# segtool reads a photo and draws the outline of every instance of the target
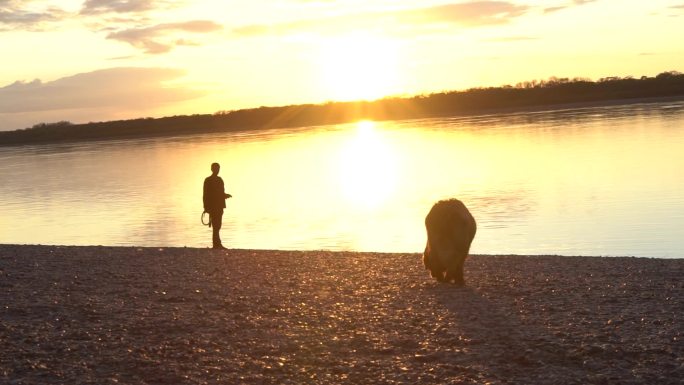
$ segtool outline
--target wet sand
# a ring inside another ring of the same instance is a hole
[[[472,256],[466,263],[466,288],[434,282],[422,266],[419,254],[397,254],[189,249],[22,246],[0,245],[0,384],[535,384],[684,384],[684,260],[539,256]]]

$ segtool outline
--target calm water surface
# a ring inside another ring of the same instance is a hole
[[[617,255],[684,258],[684,102],[589,108],[549,112],[387,122],[369,122],[309,128],[120,141],[0,148],[0,243],[61,244],[78,245],[211,246],[211,231],[200,224],[202,184],[214,160],[222,164],[221,174],[232,197],[224,216],[223,241],[228,247],[267,249],[317,249],[400,252],[421,252],[425,242],[423,218],[436,200],[454,196],[464,201],[479,223],[472,253],[508,254]]]

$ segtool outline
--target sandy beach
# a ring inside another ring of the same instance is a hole
[[[162,248],[22,246],[3,245],[0,254],[0,384],[541,384],[684,384],[684,260],[541,256],[472,256],[466,263],[466,288],[435,282],[423,268],[419,254],[388,254],[311,251],[304,252]]]

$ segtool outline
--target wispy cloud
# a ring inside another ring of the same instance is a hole
[[[505,1],[472,1],[464,3],[455,3],[430,7],[398,10],[393,11],[343,15],[319,19],[303,20],[287,23],[264,25],[248,25],[234,29],[233,32],[238,35],[279,35],[303,32],[318,33],[337,32],[362,28],[368,29],[399,30],[410,28],[414,29],[442,25],[457,25],[468,27],[488,25],[503,24],[526,13],[531,8]]]
[[[165,53],[177,46],[188,45],[196,45],[199,43],[183,38],[177,36],[181,35],[185,36],[187,33],[198,34],[205,34],[218,31],[223,28],[221,25],[209,20],[196,20],[187,22],[159,24],[155,26],[139,28],[132,28],[110,33],[107,38],[124,42],[143,50],[147,53],[154,54]]]
[[[543,9],[543,10],[545,14],[557,12],[562,10],[576,6],[579,6],[595,2],[598,0],[573,0],[571,3],[555,6],[548,7]]]
[[[60,20],[68,13],[59,8],[50,6],[44,7],[31,6],[35,1],[4,0],[0,0],[0,30],[17,29],[22,29],[33,30],[40,29],[46,23]]]
[[[153,68],[110,68],[86,73],[82,73],[48,82],[37,80],[29,82],[18,81],[0,89],[0,114],[72,109],[83,109],[108,107],[123,108],[148,107],[162,104],[192,99],[202,95],[201,91],[179,87],[167,87],[165,82],[179,78],[184,75],[184,71],[175,69]]]
[[[156,54],[168,52],[178,46],[195,46],[201,43],[185,36],[189,34],[199,35],[222,30],[222,26],[212,21],[204,20],[181,21],[148,26],[155,11],[173,8],[185,3],[185,0],[85,0],[79,12],[68,12],[62,9],[46,5],[44,1],[0,0],[0,31],[19,30],[39,31],[52,30],[60,26],[60,22],[77,20],[88,29],[107,33],[107,39],[122,41],[142,50],[147,53]]]
[[[178,3],[178,1],[156,0],[86,0],[83,5],[81,10],[81,14],[121,13],[137,13],[149,11],[157,9],[162,9],[172,7]]]
[[[552,13],[566,9],[569,6],[565,5],[561,5],[563,6],[556,6],[544,8],[544,10],[543,10],[545,14]]]
[[[451,23],[472,26],[499,24],[505,23],[514,18],[521,16],[528,10],[528,6],[517,5],[509,2],[499,1],[476,1],[474,2],[451,4],[416,10],[412,10],[406,11],[397,15],[400,19],[410,23],[422,24],[443,23]]]
[[[157,54],[166,53],[179,46],[199,46],[200,42],[187,38],[187,34],[200,35],[218,31],[223,28],[220,24],[207,20],[196,20],[149,25],[155,12],[178,7],[187,2],[183,0],[86,0],[81,9],[81,15],[88,16],[100,17],[100,21],[97,27],[100,31],[107,31],[107,39],[124,42],[149,54]]]

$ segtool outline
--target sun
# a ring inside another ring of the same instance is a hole
[[[358,100],[374,100],[397,92],[398,88],[398,51],[397,44],[392,40],[364,34],[357,34],[349,36],[325,39],[320,52],[320,70],[322,90],[328,99],[341,101]]]

